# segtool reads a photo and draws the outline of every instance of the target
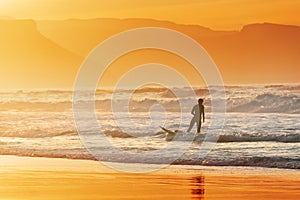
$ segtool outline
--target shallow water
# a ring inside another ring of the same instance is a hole
[[[76,130],[71,105],[72,92],[59,90],[21,91],[0,92],[0,143],[1,147],[0,154],[73,158],[82,159],[95,159],[94,155],[104,161],[122,162],[163,163],[173,162],[175,164],[206,165],[247,166],[257,166],[300,169],[300,117],[299,113],[300,105],[299,94],[300,86],[282,85],[284,86],[256,86],[226,87],[227,99],[227,107],[226,120],[222,130],[218,131],[211,131],[210,127],[212,119],[207,91],[206,88],[195,90],[204,97],[207,111],[201,134],[205,136],[218,136],[218,142],[211,151],[203,146],[203,142],[179,141],[172,143],[165,141],[165,134],[158,126],[163,126],[175,130],[185,131],[188,127],[191,118],[190,109],[196,100],[190,98],[188,93],[182,88],[180,92],[185,95],[183,112],[177,112],[177,101],[175,97],[170,96],[167,90],[149,89],[138,93],[133,98],[130,113],[124,112],[112,113],[108,111],[111,103],[107,103],[110,93],[109,91],[98,91],[96,106],[99,127],[95,127],[86,122],[84,131],[79,134],[88,140],[85,145],[89,146],[90,150],[85,149]],[[125,156],[117,150],[134,154],[139,156]],[[183,147],[187,147],[183,155],[178,155],[178,150]],[[155,108],[157,103],[166,108],[164,113],[159,107]],[[119,98],[122,102],[122,93],[130,91],[119,91]],[[102,132],[106,137],[98,139]],[[213,141],[209,140],[205,142],[211,145]],[[88,152],[93,151],[94,156]],[[213,114],[218,117],[218,112]],[[149,108],[153,112],[148,112]]]

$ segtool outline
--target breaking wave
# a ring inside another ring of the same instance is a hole
[[[239,133],[235,133],[237,134],[227,135],[220,135],[218,142],[262,142],[285,142],[287,143],[300,142],[300,135],[298,134],[287,134],[289,135],[283,134],[273,134],[266,135],[260,134],[251,134],[245,133],[241,134]]]
[[[223,134],[219,135],[218,141],[219,143],[238,142],[273,142],[292,143],[296,143],[300,142],[300,134],[295,133],[283,134],[260,134],[250,133],[252,134],[246,133],[233,133],[231,134]],[[8,137],[29,138],[41,138],[62,136],[71,135],[77,135],[76,130],[67,130],[59,132],[48,130],[49,131],[36,129],[37,130],[28,130],[20,132],[15,131],[9,132],[0,132],[0,137]],[[114,138],[123,138],[146,137],[153,137],[165,139],[166,135],[164,131],[154,133],[148,132],[150,133],[126,133],[120,130],[104,130],[103,132],[106,136]],[[191,133],[187,133],[179,132],[176,138],[177,141],[189,141],[193,140],[197,141],[202,142],[206,135],[195,135]],[[95,135],[100,133],[89,131],[85,134]],[[206,137],[206,141],[210,141],[210,137]],[[214,137],[211,137],[212,141],[215,141]]]
[[[227,98],[227,111],[230,112],[271,113],[279,113],[296,114],[300,114],[300,97],[295,95],[290,95],[286,96],[270,94],[263,94],[259,95],[252,99],[236,98]],[[164,107],[166,111],[173,112],[178,112],[182,111],[186,112],[190,112],[190,105],[194,105],[194,99],[185,98],[178,101],[178,100],[171,98],[160,99],[160,100],[152,98],[144,98],[142,99],[135,99],[131,100],[129,106],[131,112],[147,112],[152,105],[158,104]],[[0,102],[0,109],[3,111],[15,110],[20,111],[46,111],[53,112],[64,111],[68,111],[72,109],[72,101],[52,102],[21,102],[11,101],[9,102]],[[110,111],[112,103],[110,99],[103,99],[101,100],[96,100],[96,109],[100,111]],[[207,110],[211,109],[210,108],[210,100],[206,99],[205,105]],[[114,106],[121,111],[125,109],[121,105],[125,104],[120,104],[120,108],[118,108],[118,103],[115,103]],[[182,107],[179,107],[179,101],[183,102]],[[122,100],[118,101],[122,103]]]
[[[237,112],[245,112],[266,113],[282,113],[299,114],[300,112],[300,97],[295,95],[276,95],[268,93],[266,94],[262,94],[257,96],[253,99],[252,99],[248,102],[242,102],[236,105],[234,105],[234,103],[235,99],[230,99],[228,102],[228,111]]]
[[[210,158],[195,160],[190,160],[180,159],[174,162],[173,164],[187,165],[195,165],[216,166],[251,166],[260,167],[279,168],[296,169],[300,169],[300,158],[295,158],[275,157],[239,157],[241,158],[229,159],[220,159],[214,158],[208,159]]]

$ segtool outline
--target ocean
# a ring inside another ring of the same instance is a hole
[[[300,169],[300,84],[285,85],[259,85],[225,86],[226,96],[226,118],[223,130],[218,133],[218,140],[206,156],[200,156],[202,143],[182,140],[172,144],[165,140],[165,132],[160,129],[160,125],[173,130],[186,131],[192,118],[191,109],[198,101],[188,93],[186,88],[176,88],[170,89],[155,87],[148,87],[135,90],[125,89],[114,91],[107,89],[96,90],[95,111],[99,126],[95,127],[86,122],[85,130],[79,135],[75,125],[72,107],[72,90],[62,89],[40,89],[0,91],[0,154],[22,156],[96,160],[95,155],[90,153],[96,152],[97,158],[104,162],[168,164],[171,159],[173,164],[189,165],[224,166],[252,166],[295,169]],[[204,87],[194,88],[195,94],[203,99],[206,113],[206,120],[202,127],[201,134],[208,132],[211,121],[211,106],[209,90]],[[131,157],[124,156],[120,151],[142,155],[151,152],[157,152],[162,149],[166,149],[161,153],[152,154],[151,158]],[[131,95],[129,109],[124,109],[121,102],[127,100],[128,93]],[[182,94],[179,100],[185,104],[179,108],[178,100],[172,91]],[[89,149],[85,148],[82,137],[89,137]],[[188,146],[181,156],[176,154],[179,148]],[[111,100],[112,94],[115,94],[113,114]],[[97,136],[103,133],[105,142],[101,142]],[[197,132],[195,126],[190,134]],[[177,158],[173,160],[175,154]]]

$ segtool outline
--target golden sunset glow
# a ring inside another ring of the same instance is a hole
[[[285,1],[277,0],[272,1],[266,0],[230,0],[226,1],[222,0],[175,0],[171,1],[165,0],[159,0],[145,1],[133,0],[129,1],[123,0],[105,1],[91,0],[87,2],[83,0],[78,0],[74,1],[70,0],[46,0],[42,1],[34,0],[1,0],[0,16],[7,16],[20,19],[59,19],[82,18],[148,18],[162,20],[167,20],[178,23],[191,24],[197,24],[209,27],[215,29],[240,29],[244,24],[263,22],[270,22],[275,23],[300,25],[300,19],[299,15],[300,5],[300,1],[290,0]]]
[[[291,0],[285,1],[231,0],[227,1],[219,0],[192,0],[186,1],[180,0],[168,1],[164,0],[142,1],[135,0],[131,1],[120,0],[110,1],[102,1],[92,0],[88,2],[81,0],[76,1],[66,0],[47,0],[43,1],[33,0],[0,0],[0,30],[1,76],[0,83],[3,88],[72,87],[78,70],[82,62],[96,46],[106,39],[113,35],[129,29],[145,27],[160,27],[172,29],[183,33],[192,38],[205,48],[217,65],[220,71],[225,84],[278,83],[292,83],[299,82],[299,48],[295,44],[299,41],[300,9],[300,2]],[[135,58],[130,55],[122,60],[127,63],[122,69],[119,64],[114,64],[108,71],[109,76],[103,77],[101,84],[109,86],[118,80],[117,76],[138,64],[159,58],[148,51],[148,59],[143,56]],[[189,69],[184,65],[179,64],[178,58],[174,59],[162,53],[158,60],[162,63],[167,63],[175,69],[180,69],[193,84],[201,84]]]
[[[0,200],[68,200],[97,199],[164,200],[221,200],[300,199],[300,75],[300,0],[0,0]]]

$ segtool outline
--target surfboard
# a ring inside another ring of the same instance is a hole
[[[166,135],[165,140],[168,141],[203,141],[204,137],[204,135],[200,134],[195,135],[194,133],[190,133],[177,130],[171,130],[164,127],[160,127],[162,130],[166,132]]]

